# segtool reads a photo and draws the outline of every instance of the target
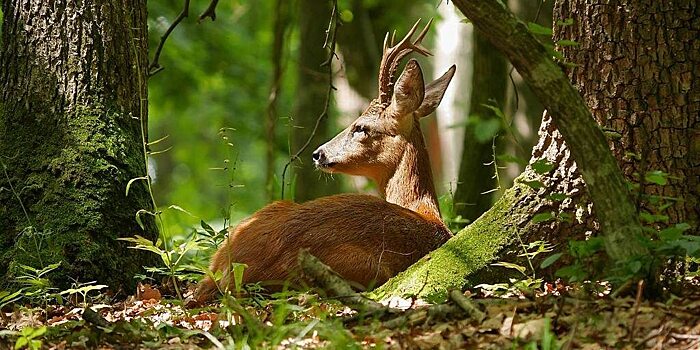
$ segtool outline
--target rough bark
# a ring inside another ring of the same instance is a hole
[[[697,129],[700,105],[700,95],[698,87],[698,6],[689,4],[647,2],[624,6],[603,2],[593,5],[578,1],[560,1],[555,8],[558,19],[574,18],[575,26],[558,28],[555,34],[556,39],[576,40],[581,45],[564,49],[565,57],[577,65],[569,74],[593,112],[596,121],[615,131],[609,142],[628,180],[638,180],[636,173],[659,169],[674,175],[669,185],[661,187],[646,184],[642,187],[645,194],[653,196],[660,195],[684,199],[667,210],[669,223],[688,222],[697,229],[698,134]],[[518,238],[525,242],[540,239],[556,243],[602,230],[592,216],[593,202],[599,215],[601,210],[596,201],[590,200],[578,163],[555,125],[553,116],[545,115],[540,128],[540,139],[533,151],[531,163],[543,159],[557,166],[545,174],[535,174],[530,167],[516,180],[516,185],[507,191],[494,207],[441,248],[378,290],[377,296],[396,294],[414,294],[433,299],[442,299],[449,288],[472,285],[479,282],[499,280],[503,273],[487,266],[494,261],[509,260],[520,251]],[[571,220],[554,220],[538,223],[531,222],[534,213],[551,212],[556,218],[569,213]],[[542,187],[536,190],[522,184],[534,178],[542,182]],[[553,200],[551,194],[564,193],[565,200]],[[628,152],[642,155],[638,161],[631,160]],[[455,1],[459,8],[463,1]]]
[[[682,197],[683,201],[668,209],[669,223],[686,222],[697,225],[698,142],[697,131],[700,96],[698,85],[698,32],[700,20],[697,5],[650,2],[625,6],[623,11],[615,4],[602,3],[595,5],[570,0],[557,3],[555,10],[557,19],[574,18],[577,24],[556,30],[556,39],[576,40],[581,45],[563,50],[567,60],[578,65],[570,71],[570,76],[593,112],[595,120],[614,131],[610,144],[629,181],[639,179],[634,173],[660,169],[678,177],[662,189],[645,183],[643,190],[646,194]],[[601,206],[588,195],[591,185],[586,189],[579,160],[568,147],[556,126],[561,126],[552,114],[544,117],[539,131],[540,139],[533,151],[531,163],[543,159],[557,166],[544,174],[535,174],[529,166],[494,207],[441,248],[378,290],[377,296],[396,294],[415,294],[431,299],[442,299],[449,288],[472,285],[479,282],[500,280],[503,273],[487,266],[493,261],[508,260],[520,251],[518,237],[525,242],[538,239],[557,243],[569,238],[579,238],[585,233],[605,232],[594,219],[601,218]],[[553,220],[537,223],[531,221],[534,213],[551,212],[556,218],[569,213],[571,220]],[[536,190],[524,185],[524,181],[536,179],[542,182],[542,187]],[[640,161],[631,161],[627,152],[642,153],[646,149]],[[564,193],[565,200],[553,200],[551,194]],[[591,202],[595,203],[597,216],[593,216]],[[465,3],[459,0],[454,3],[461,8]],[[533,76],[523,74],[526,79],[532,80]],[[548,98],[539,98],[547,105]],[[645,37],[656,42],[645,42]]]
[[[297,152],[306,142],[311,134],[317,119],[323,110],[328,86],[327,67],[320,66],[328,58],[328,51],[323,46],[327,28],[330,18],[330,8],[327,3],[309,0],[300,0],[298,20],[299,26],[298,73],[294,112],[292,116],[292,152]],[[301,202],[316,198],[336,192],[338,185],[333,178],[316,170],[311,159],[311,155],[315,148],[329,139],[329,121],[326,117],[320,124],[307,149],[300,155],[300,159],[294,163],[294,179],[288,177],[285,181],[294,181],[294,200]]]
[[[570,26],[557,26],[555,40],[575,40],[581,45],[562,48],[565,58],[578,65],[568,71],[571,80],[590,108],[596,121],[610,134],[609,145],[619,163],[626,180],[640,185],[639,210],[669,216],[668,224],[687,222],[697,229],[698,216],[700,212],[700,134],[700,38],[700,7],[696,2],[678,1],[637,1],[622,5],[613,1],[597,1],[593,4],[580,1],[565,0],[556,2],[555,19],[573,18],[575,22]],[[643,180],[645,173],[660,170],[670,175],[668,184],[663,186]],[[657,209],[664,202],[675,203],[663,212]],[[658,199],[661,204],[650,204]]]
[[[472,48],[473,52],[472,64],[473,68],[470,104],[468,115],[468,121],[475,122],[466,126],[459,172],[459,179],[453,200],[455,213],[472,222],[493,205],[493,195],[491,190],[498,186],[494,177],[492,140],[479,141],[475,136],[475,124],[480,123],[485,123],[489,120],[495,120],[500,123],[499,117],[491,110],[483,105],[493,105],[503,110],[506,95],[507,69],[505,58],[479,33],[474,31]]]
[[[0,55],[0,82],[2,97],[0,107],[0,156],[6,172],[0,182],[0,254],[0,271],[5,271],[2,281],[9,284],[17,274],[20,263],[38,268],[60,261],[60,268],[48,276],[64,288],[73,281],[85,282],[96,280],[116,288],[132,285],[134,273],[142,272],[142,265],[152,263],[151,256],[127,249],[127,245],[114,239],[137,234],[154,239],[157,233],[152,217],[144,217],[145,231],[139,227],[134,218],[139,209],[153,210],[144,180],[131,185],[129,196],[125,196],[125,188],[130,179],[146,175],[140,121],[146,122],[146,81],[147,53],[145,1],[41,2],[17,0],[3,2],[2,51]]]
[[[494,45],[505,54],[546,108],[551,115],[558,129],[562,133],[586,183],[588,192],[597,209],[597,219],[602,228],[607,253],[615,260],[622,260],[642,253],[646,250],[632,237],[641,234],[641,226],[637,217],[635,208],[615,159],[609,149],[603,133],[593,119],[591,113],[581,97],[543,46],[533,36],[510,12],[497,2],[459,0],[454,3]]]

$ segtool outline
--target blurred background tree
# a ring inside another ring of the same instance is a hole
[[[218,3],[216,21],[197,21],[196,16],[187,17],[173,32],[165,46],[159,62],[165,68],[149,80],[150,138],[154,140],[167,136],[159,148],[173,148],[151,157],[156,197],[162,207],[175,204],[190,212],[192,216],[175,210],[164,217],[168,234],[185,233],[201,219],[221,226],[228,220],[233,223],[281,196],[283,167],[306,140],[323,107],[327,87],[327,71],[319,65],[328,58],[328,50],[323,48],[332,2],[276,1],[259,2],[227,1]],[[493,136],[504,140],[496,155],[514,153],[505,159],[528,158],[531,135],[518,135],[521,145],[515,146],[505,130],[508,123],[486,108],[492,121],[468,120],[487,101],[497,101],[509,120],[516,118],[539,121],[542,110],[530,112],[526,93],[520,92],[520,107],[515,110],[512,87],[508,75],[510,68],[502,60],[496,73],[470,67],[480,53],[494,55],[493,51],[472,46],[470,25],[449,5],[432,1],[419,1],[410,5],[372,0],[339,0],[338,59],[333,62],[334,88],[329,115],[299,160],[292,163],[286,177],[285,199],[302,201],[338,192],[373,191],[373,185],[361,179],[323,174],[314,169],[309,154],[357,116],[377,92],[376,77],[384,34],[394,30],[402,35],[417,18],[434,18],[436,22],[426,44],[437,58],[420,59],[427,78],[456,62],[459,73],[474,77],[449,94],[437,114],[437,118],[426,118],[424,128],[435,172],[438,191],[450,198],[454,191],[472,188],[473,195],[459,197],[459,202],[476,203],[484,210],[493,202],[493,196],[480,193],[496,187],[495,181],[482,179],[493,175],[493,165],[483,166],[484,161],[494,157],[491,147]],[[181,3],[151,2],[149,6],[149,32],[151,49],[156,48],[161,35],[182,10]],[[480,171],[466,171],[457,179],[456,171],[463,157]],[[466,147],[471,151],[466,159],[461,153],[462,139],[483,144],[481,148]],[[519,164],[515,163],[515,170],[503,170],[504,188],[519,171]],[[192,2],[190,12],[197,15],[206,7],[206,3]],[[469,98],[477,91],[481,91],[480,103],[469,107]],[[494,85],[492,89],[471,89],[486,83]],[[456,51],[448,52],[443,46],[457,47]],[[477,211],[469,216],[469,220],[479,216]],[[539,17],[550,21],[546,12]],[[459,34],[451,32],[459,27]]]

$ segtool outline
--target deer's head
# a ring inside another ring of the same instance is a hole
[[[433,112],[439,104],[455,71],[454,65],[444,75],[425,86],[421,69],[417,61],[412,59],[406,65],[400,77],[393,83],[393,76],[401,59],[413,51],[427,56],[431,54],[419,44],[430,26],[430,21],[413,42],[411,38],[417,29],[417,22],[403,40],[394,46],[388,47],[388,33],[384,43],[383,55],[379,72],[379,97],[371,102],[367,109],[349,126],[332,139],[317,149],[313,154],[314,163],[320,169],[327,172],[337,172],[368,177],[380,182],[394,172],[407,146],[424,147],[419,120]],[[393,36],[391,40],[393,46]]]

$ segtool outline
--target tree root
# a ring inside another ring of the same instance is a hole
[[[458,290],[452,290],[449,295],[454,304],[438,304],[422,308],[403,310],[389,307],[367,298],[360,293],[356,293],[347,282],[329,267],[308,252],[308,250],[301,249],[298,258],[299,264],[305,276],[314,284],[325,290],[349,307],[358,310],[358,313],[344,320],[344,324],[353,323],[359,320],[369,318],[384,320],[383,326],[390,329],[402,327],[409,327],[433,320],[442,320],[454,318],[470,319],[480,322],[485,318],[485,314]]]

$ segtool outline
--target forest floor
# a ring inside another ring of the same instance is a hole
[[[180,300],[163,298],[159,290],[146,285],[124,301],[112,302],[108,295],[102,294],[83,306],[79,306],[83,300],[64,300],[64,305],[46,304],[40,307],[13,305],[6,307],[0,318],[0,349],[22,348],[39,349],[74,349],[78,348],[123,349],[127,348],[188,349],[208,348],[243,349],[271,348],[280,349],[315,348],[459,349],[463,348],[486,349],[522,348],[529,349],[594,349],[609,348],[700,349],[700,295],[694,292],[685,297],[672,297],[662,302],[647,300],[630,285],[627,297],[613,296],[605,285],[572,288],[557,284],[544,283],[530,296],[501,286],[487,286],[467,292],[461,297],[437,306],[414,300],[389,300],[394,312],[365,314],[340,303],[338,298],[323,298],[315,293],[288,292],[264,297],[260,295],[222,298],[221,302],[200,308],[185,308]],[[696,292],[700,280],[690,283]],[[466,300],[467,305],[459,305],[459,300]]]

